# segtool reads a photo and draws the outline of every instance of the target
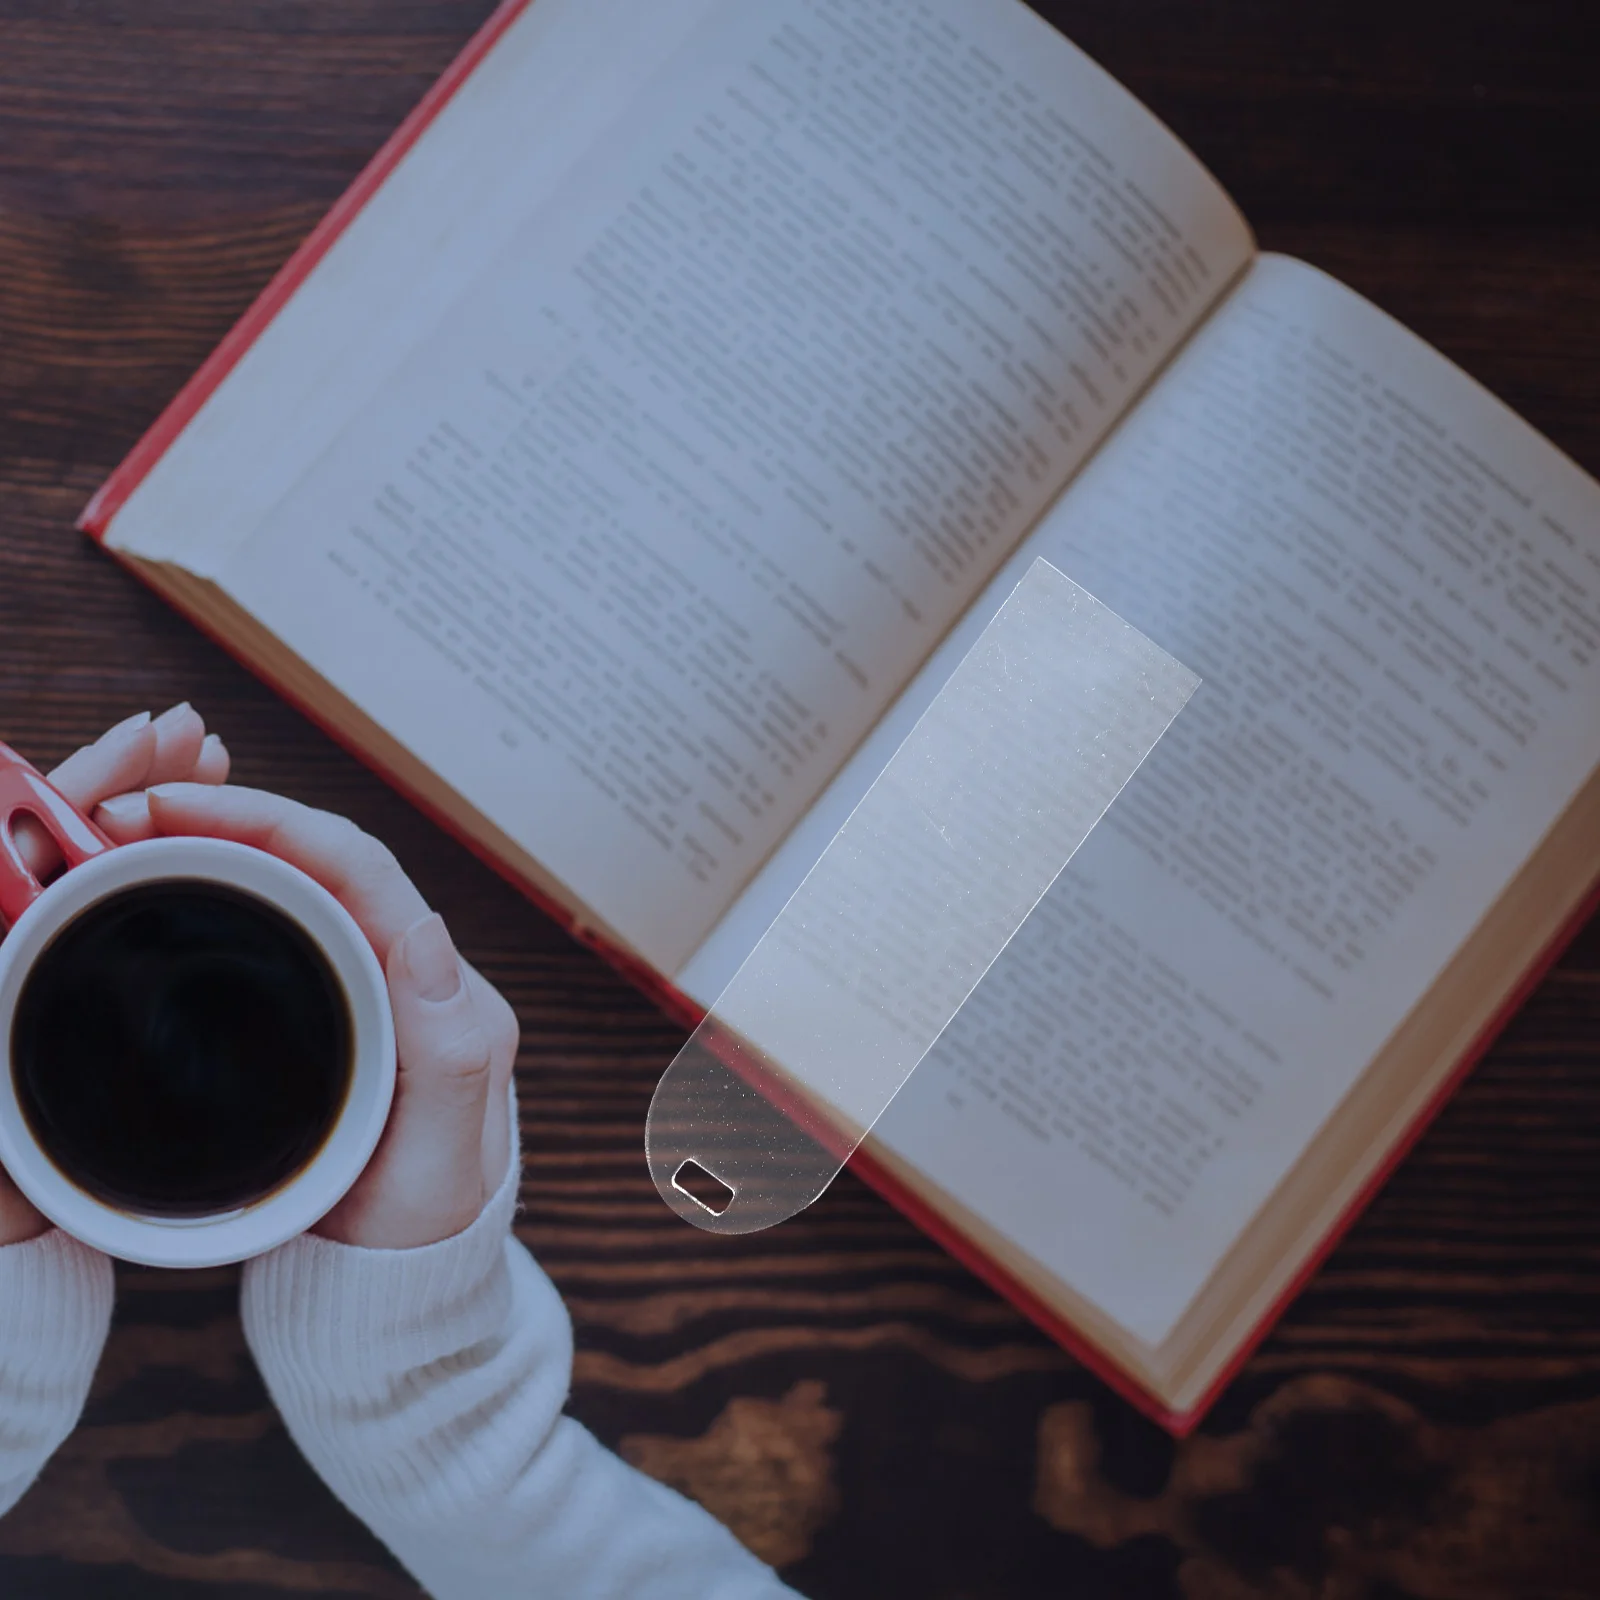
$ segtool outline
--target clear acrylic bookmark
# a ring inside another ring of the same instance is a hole
[[[659,1082],[646,1121],[646,1156],[653,1179],[666,1204],[699,1228],[728,1234],[759,1231],[793,1216],[819,1198],[1196,689],[1197,676],[1041,558],[1033,564],[851,814]]]

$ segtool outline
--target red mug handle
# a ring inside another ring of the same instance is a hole
[[[114,847],[108,838],[30,764],[7,746],[0,742],[0,920],[13,926],[45,890],[22,857],[11,827],[17,815],[27,814],[45,829],[61,851],[69,869]]]

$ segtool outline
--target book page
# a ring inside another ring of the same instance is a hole
[[[649,961],[670,971],[685,958],[1088,453],[1249,258],[1248,231],[1203,169],[1115,84],[1015,0],[786,0],[722,6],[525,227],[224,568],[221,582],[278,636],[530,851]]]
[[[1202,676],[1194,698],[880,1122],[874,1135],[1150,1346],[1164,1338],[1242,1229],[1600,761],[1600,487],[1452,366],[1356,295],[1301,263],[1265,256],[1018,554],[1045,557]],[[884,744],[938,683],[989,604],[986,596],[880,730]],[[740,914],[761,921],[754,888],[686,976],[711,999]],[[794,872],[806,828],[827,835],[851,800],[844,778],[796,835]]]
[[[719,0],[658,0],[644,8],[632,0],[535,0],[512,23],[367,203],[349,220],[325,255],[116,513],[105,542],[149,559],[177,561],[199,576],[213,577],[353,416],[364,408],[408,351],[396,329],[426,330],[439,320],[491,256],[556,188],[588,148],[617,120]]]

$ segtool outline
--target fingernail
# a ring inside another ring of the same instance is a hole
[[[105,737],[112,737],[141,729],[150,724],[152,719],[149,711],[143,711],[128,718],[112,727]]]
[[[427,1001],[441,1003],[453,998],[461,986],[460,962],[442,918],[435,913],[411,928],[405,936],[403,955],[404,962],[418,993]]]
[[[191,709],[190,702],[184,701],[163,712],[157,720],[157,724],[164,726],[176,721]]]
[[[212,755],[222,750],[222,740],[218,734],[207,734],[202,745],[201,756]]]
[[[147,811],[147,803],[143,794],[126,794],[113,797],[101,802],[98,809],[115,822],[131,822],[142,819]]]

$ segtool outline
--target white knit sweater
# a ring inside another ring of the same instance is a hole
[[[307,1235],[246,1266],[242,1304],[246,1336],[290,1433],[318,1473],[438,1600],[775,1600],[794,1594],[702,1509],[623,1463],[562,1412],[570,1380],[572,1341],[569,1317],[553,1285],[510,1233],[520,1163],[515,1160],[500,1190],[466,1233],[411,1252],[365,1250]],[[0,1250],[0,1512],[14,1503],[70,1430],[82,1407],[111,1315],[111,1267],[105,1258],[54,1231],[40,1240]]]
[[[114,1293],[113,1270],[108,1258],[55,1229],[32,1241],[0,1248],[0,1515],[11,1508],[74,1426],[85,1402],[109,1328]]]

